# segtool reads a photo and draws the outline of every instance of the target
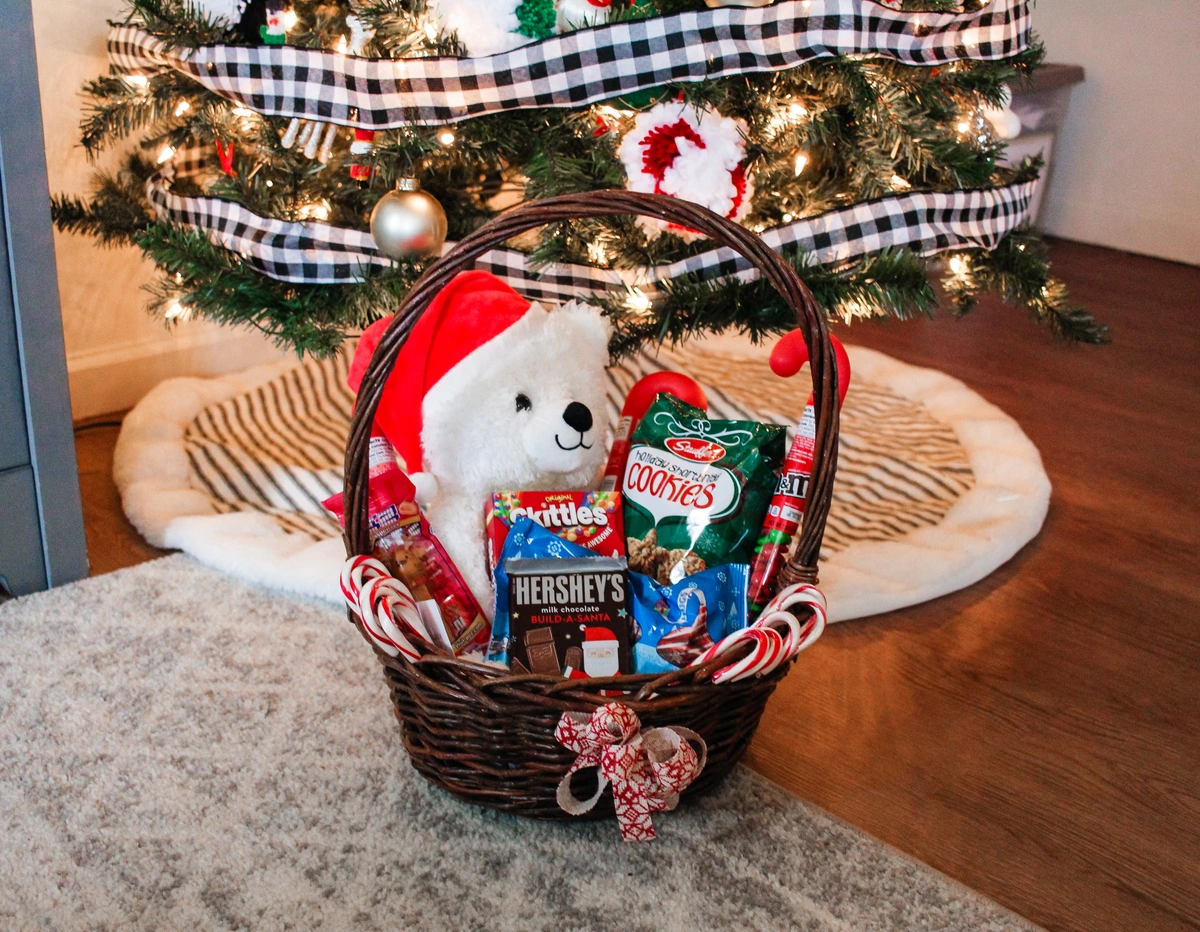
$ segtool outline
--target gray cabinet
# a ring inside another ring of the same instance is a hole
[[[14,593],[23,594],[86,576],[87,566],[50,217],[31,13],[28,0],[4,3],[5,25],[0,31],[0,419],[0,574]]]
[[[0,284],[0,472],[30,464],[27,427],[25,421],[25,403],[17,335],[17,326],[10,274],[6,274]],[[8,272],[10,268],[4,211],[0,209],[0,268]],[[3,191],[0,187],[0,208],[3,206]]]

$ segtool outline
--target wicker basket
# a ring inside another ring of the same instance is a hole
[[[576,754],[557,744],[553,733],[563,711],[589,712],[617,697],[637,713],[645,727],[680,725],[697,732],[707,743],[707,765],[684,796],[705,792],[721,780],[744,753],[756,729],[767,700],[791,665],[785,664],[764,677],[713,685],[711,673],[743,654],[727,655],[709,664],[660,674],[584,680],[535,675],[514,675],[430,652],[414,663],[376,651],[386,676],[405,747],[416,769],[430,782],[474,804],[537,818],[567,819],[556,801],[556,790]],[[528,204],[497,217],[464,240],[427,270],[410,292],[378,346],[361,386],[345,458],[346,542],[350,555],[371,553],[367,525],[367,449],[372,421],[386,380],[414,324],[443,286],[460,271],[471,269],[476,258],[514,236],[546,223],[623,214],[643,215],[697,230],[752,262],[795,311],[810,351],[817,420],[816,448],[806,516],[790,561],[781,574],[780,585],[816,581],[816,565],[831,499],[838,436],[836,371],[823,314],[793,268],[754,234],[704,208],[673,198],[619,190],[558,197]],[[613,815],[612,797],[607,797],[590,813],[593,818]],[[580,789],[587,796],[585,776],[579,775]]]

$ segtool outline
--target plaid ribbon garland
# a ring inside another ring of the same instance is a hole
[[[186,73],[213,91],[266,115],[306,118],[376,130],[415,124],[442,124],[488,113],[542,107],[577,107],[670,82],[690,82],[745,73],[783,70],[820,58],[849,54],[885,56],[910,65],[938,65],[966,59],[989,60],[1009,57],[1027,48],[1031,38],[1029,0],[995,0],[972,13],[902,13],[868,0],[787,0],[761,8],[728,7],[612,24],[576,31],[485,58],[366,59],[324,51],[282,47],[215,46],[180,52],[168,51],[161,41],[135,26],[114,24],[107,44],[112,65],[125,73],[149,74],[170,67]]]
[[[993,248],[1028,216],[1037,180],[990,189],[899,194],[870,200],[779,226],[761,234],[764,241],[777,251],[803,249],[816,264],[835,265],[891,248],[909,248],[925,256],[956,248]],[[236,202],[210,197],[184,197],[171,192],[169,170],[151,176],[146,192],[160,218],[203,230],[213,242],[233,252],[262,273],[277,280],[300,284],[351,284],[362,280],[368,270],[389,268],[392,261],[378,253],[370,233],[321,223],[263,218]],[[532,270],[524,253],[506,248],[490,250],[477,260],[476,267],[494,273],[530,299],[559,302],[604,292],[638,288],[651,298],[658,291],[657,284],[691,274],[705,279],[735,275],[751,281],[759,272],[734,251],[722,246],[670,264],[638,270],[614,270],[562,263]],[[176,158],[193,159],[183,149]]]

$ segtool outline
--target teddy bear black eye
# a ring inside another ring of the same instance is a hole
[[[515,401],[516,405],[517,412],[528,411],[532,409],[532,403],[529,397],[523,393],[519,393],[516,397]]]

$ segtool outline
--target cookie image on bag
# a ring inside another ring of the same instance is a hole
[[[628,539],[628,561],[630,570],[641,573],[655,579],[659,577],[661,569],[667,557],[668,552],[657,545],[657,532],[651,528],[644,540]]]

